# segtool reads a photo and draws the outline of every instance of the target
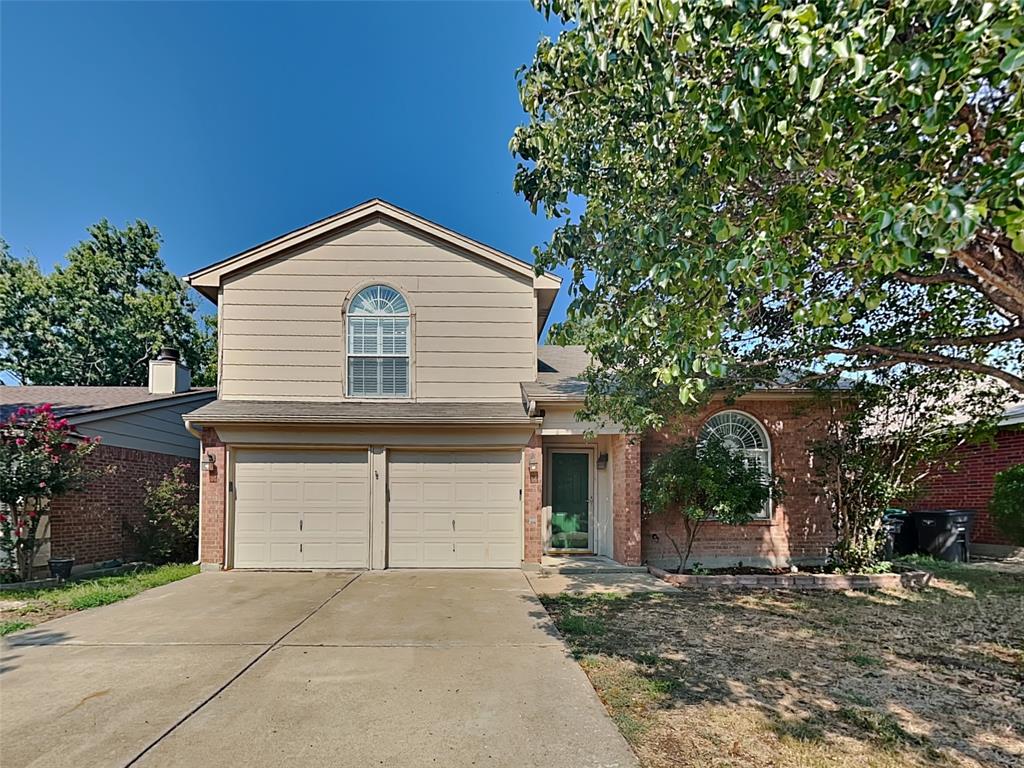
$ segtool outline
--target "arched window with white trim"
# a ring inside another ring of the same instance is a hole
[[[715,414],[706,421],[701,430],[699,440],[702,443],[713,437],[718,439],[729,450],[743,454],[756,463],[761,469],[766,479],[771,477],[771,451],[768,433],[760,422],[744,412],[732,410],[727,410]],[[767,518],[771,512],[771,499],[766,502],[760,517]]]
[[[350,397],[408,397],[410,393],[409,370],[409,344],[410,312],[408,303],[399,291],[384,285],[374,285],[363,289],[353,298],[348,308],[347,323],[347,391]]]

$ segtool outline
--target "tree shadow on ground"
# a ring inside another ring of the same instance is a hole
[[[545,603],[612,714],[647,765],[703,765],[716,754],[730,765],[872,765],[957,765],[1018,766],[1024,761],[1024,576],[941,566],[931,588],[918,592],[681,591],[674,594],[563,596],[545,598]]]

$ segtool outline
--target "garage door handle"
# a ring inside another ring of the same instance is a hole
[[[299,521],[299,528],[301,532],[303,529],[303,521],[301,518]]]
[[[455,520],[453,517],[452,521],[452,525],[453,533],[455,530]]]

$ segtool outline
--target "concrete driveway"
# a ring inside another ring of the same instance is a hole
[[[8,637],[0,661],[0,751],[4,768],[31,766],[299,766],[547,766],[601,768],[636,766],[634,757],[563,644],[522,573],[514,571],[393,571],[361,573],[207,573],[155,589],[118,604],[66,617]]]

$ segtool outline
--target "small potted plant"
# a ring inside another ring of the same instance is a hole
[[[75,562],[75,557],[55,558],[50,557],[47,562],[51,576],[55,578],[60,582],[64,582],[69,579]]]

